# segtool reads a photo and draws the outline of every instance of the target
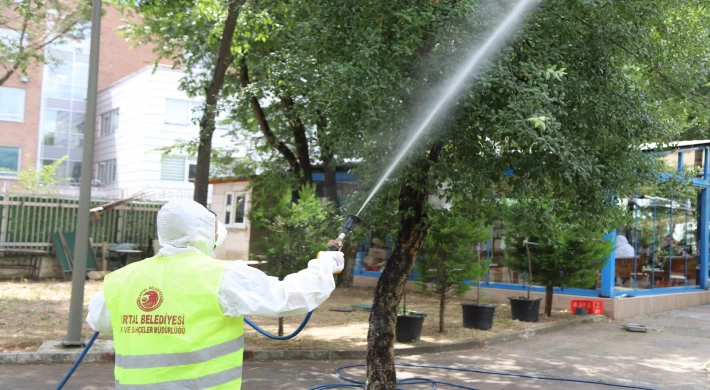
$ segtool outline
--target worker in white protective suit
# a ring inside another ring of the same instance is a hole
[[[342,271],[344,262],[342,252],[320,252],[317,259],[309,261],[307,269],[287,276],[281,281],[243,263],[215,260],[209,256],[226,238],[227,232],[214,213],[196,202],[170,202],[160,209],[157,216],[158,241],[162,247],[156,256],[127,266],[106,276],[103,291],[93,296],[90,302],[87,322],[93,330],[114,336],[116,388],[132,390],[155,389],[237,389],[241,388],[244,315],[279,317],[306,313],[313,310],[328,298],[335,287],[333,274]]]

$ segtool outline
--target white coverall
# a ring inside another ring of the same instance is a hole
[[[323,252],[318,260],[311,260],[305,270],[287,276],[281,281],[243,263],[238,261],[225,261],[223,277],[217,296],[221,309],[225,316],[236,317],[243,315],[252,315],[276,318],[291,315],[304,314],[314,309],[327,299],[335,287],[333,273],[343,270],[343,256],[341,252]],[[170,202],[160,209],[157,219],[157,226],[159,242],[162,247],[156,257],[165,257],[193,253],[202,253],[210,255],[214,249],[226,239],[227,232],[223,225],[216,220],[216,216],[198,203],[190,202]],[[109,311],[104,299],[103,292],[98,292],[91,299],[86,321],[93,330],[104,334],[113,335]]]

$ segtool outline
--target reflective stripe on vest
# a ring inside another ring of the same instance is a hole
[[[114,335],[115,367],[114,373],[118,389],[239,389],[241,385],[241,370],[244,344],[243,317],[235,318],[224,316],[219,304],[217,295],[223,278],[224,263],[201,254],[189,254],[178,256],[152,258],[131,264],[106,276],[104,287],[104,294],[109,311]]]
[[[116,390],[180,390],[187,389],[192,390],[205,389],[222,385],[238,380],[242,377],[242,366],[198,378],[146,384],[131,384],[123,385],[116,381]]]
[[[205,362],[222,356],[227,355],[244,348],[244,338],[242,336],[237,339],[191,352],[141,355],[115,355],[115,365],[119,367],[128,369],[141,368],[152,368],[178,366]]]

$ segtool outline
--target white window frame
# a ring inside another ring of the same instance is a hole
[[[116,159],[109,159],[97,163],[97,171],[96,178],[102,186],[105,185],[111,185],[117,183],[117,166]],[[105,177],[107,180],[103,180]]]
[[[115,108],[105,112],[100,115],[100,119],[99,134],[100,137],[107,136],[113,134],[118,130],[119,126],[119,108]]]
[[[24,123],[24,117],[26,106],[25,108],[26,98],[26,90],[22,88],[4,87],[0,85],[0,90],[6,89],[9,90],[14,90],[21,91],[22,97],[21,95],[22,105],[19,116],[10,116],[9,113],[7,115],[0,112],[0,121],[15,122],[20,123]]]
[[[187,157],[186,159],[185,168],[185,181],[189,182],[194,183],[194,180],[190,180],[189,174],[189,170],[191,165],[197,165],[197,163],[196,159],[191,157]]]
[[[17,166],[18,168],[16,172],[12,172],[8,171],[0,170],[0,179],[8,179],[12,180],[17,179],[22,168],[21,166],[22,158],[21,160],[22,152],[21,147],[0,145],[0,146],[8,148],[16,148],[18,151],[18,161]]]
[[[166,108],[169,100],[187,103],[187,115],[188,121],[185,123],[176,122],[167,117],[166,112],[164,112],[164,123],[176,126],[187,126],[194,125],[195,120],[199,121],[201,118],[201,110],[195,112],[195,109],[202,106],[205,102],[182,99],[166,98],[165,101]],[[223,111],[215,117],[215,129],[229,129],[231,124],[225,125],[219,123],[227,118],[227,113]]]
[[[177,182],[175,183],[184,182],[194,183],[194,179],[192,182],[189,177],[189,169],[190,165],[196,165],[196,157],[176,156],[166,156],[174,159],[183,159],[183,164],[184,174],[182,180],[170,180],[162,179],[162,159],[161,162],[161,181],[172,182]]]
[[[247,213],[248,215],[248,210],[249,198],[248,193],[244,192],[236,191],[234,192],[229,192],[225,193],[224,206],[225,213],[224,216],[227,217],[227,213],[230,213],[228,221],[226,218],[221,222],[229,222],[225,223],[225,227],[231,228],[246,229],[248,222]],[[244,218],[243,222],[239,223],[234,221],[236,213],[235,212],[236,200],[239,196],[244,198]],[[229,201],[231,196],[231,205]]]

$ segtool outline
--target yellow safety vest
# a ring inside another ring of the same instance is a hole
[[[116,388],[121,390],[240,389],[241,385],[244,340],[243,317],[235,318],[225,317],[219,305],[217,295],[223,276],[223,264],[203,254],[189,254],[177,256],[151,258],[127,266],[106,276],[104,287],[104,295],[110,314],[114,335]]]

